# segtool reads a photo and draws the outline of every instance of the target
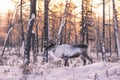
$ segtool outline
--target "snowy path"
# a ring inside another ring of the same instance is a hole
[[[71,67],[71,68],[69,67],[57,68],[46,70],[41,77],[39,75],[34,77],[33,76],[33,75],[30,76],[28,80],[38,80],[36,79],[40,80],[38,79],[45,80],[120,80],[120,64],[118,63],[109,63],[97,62],[99,63],[95,63],[91,65],[76,67]]]
[[[20,67],[12,67],[4,66],[0,66],[0,80],[120,80],[120,63],[116,63],[103,62],[99,62],[89,65],[77,67],[59,67],[49,68],[45,68],[42,64],[42,67],[40,67],[40,65],[33,69],[31,73],[29,75],[23,76],[22,71],[22,70],[18,68]]]

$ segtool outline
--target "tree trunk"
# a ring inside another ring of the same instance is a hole
[[[35,33],[36,32],[32,31],[32,45],[33,57],[33,63],[36,63],[37,61],[37,46],[35,38]]]
[[[68,32],[68,39],[67,37],[68,41],[68,44],[70,44],[70,40],[71,32],[71,27],[70,25]]]
[[[52,22],[52,37],[55,42],[55,19],[53,19]],[[55,18],[55,17],[54,16],[54,18]]]
[[[48,35],[49,31],[48,33],[48,25],[49,27],[48,22],[48,10],[49,0],[44,0],[44,41],[45,39],[44,44],[44,55],[43,62],[48,62],[48,52],[46,48],[47,48],[48,44],[48,39],[49,41]]]
[[[21,0],[20,7],[20,19],[21,29],[21,33],[20,31],[21,36],[22,40],[21,38],[22,43],[21,50],[20,50],[22,54],[23,57],[24,55],[24,40],[25,42],[24,33],[23,23],[22,12],[22,4],[23,0]]]
[[[10,28],[7,35],[6,39],[3,46],[2,53],[1,55],[3,56],[4,54],[4,50],[5,52],[6,45],[8,41],[9,37],[10,34],[13,29],[13,27],[10,23],[10,27],[9,25]]]
[[[103,0],[103,28],[102,41],[102,60],[105,60],[105,0]]]
[[[38,24],[36,24],[36,38],[35,36],[36,45],[37,53],[39,53],[39,47],[38,34]]]
[[[84,0],[82,0],[82,21],[81,25],[82,25],[81,33],[82,37],[81,38],[81,42],[79,43],[84,43],[85,39],[85,31],[84,18]]]
[[[22,41],[24,41],[24,31],[23,24],[22,11],[22,4],[23,0],[21,0],[20,12],[20,16],[21,26],[21,33]]]
[[[65,22],[64,17],[61,22],[60,27],[58,33],[58,37],[57,44],[60,45],[60,43],[62,35],[63,27],[65,26]]]
[[[15,9],[11,18],[10,17],[10,22],[8,19],[9,26],[9,30],[5,41],[3,47],[1,56],[2,55],[3,56],[6,46],[7,42],[8,42],[9,36],[14,27],[13,28],[14,23],[13,25],[15,18],[15,17],[17,10],[16,8],[19,6],[17,5]]]
[[[34,22],[36,15],[36,0],[30,0],[30,17],[28,23],[28,27],[26,40],[25,44],[24,53],[24,65],[29,65],[30,61],[30,55],[31,43],[32,31],[34,23]]]
[[[61,44],[61,40],[63,36],[62,35],[63,29],[65,26],[65,31],[66,29],[65,25],[66,27],[66,23],[67,11],[68,5],[67,7],[68,1],[69,0],[66,0],[66,3],[63,16],[61,20],[60,27],[58,33],[57,44],[60,45]],[[66,35],[64,36],[65,39],[65,43],[66,41]],[[66,32],[64,33],[66,34]]]
[[[75,44],[77,44],[77,36],[76,25],[74,25],[74,32],[75,36],[74,39],[75,37]],[[76,23],[75,10],[74,12],[74,24]]]
[[[117,15],[115,7],[115,2],[116,1],[112,0],[113,4],[113,15],[114,25],[114,29],[115,41],[115,45],[117,49],[117,54],[120,58],[120,49],[119,38],[118,25]]]
[[[97,59],[98,59],[99,47],[100,36],[99,35],[99,15],[98,18],[98,22],[97,35]]]
[[[112,51],[111,48],[112,50],[111,41],[111,26],[110,22],[111,24],[110,19],[111,21],[110,16],[111,18],[110,11],[110,2],[109,4],[109,36],[110,44],[109,42],[110,50],[110,57],[112,55]]]
[[[66,16],[64,28],[64,32],[65,33],[61,34],[64,39],[64,42],[62,43],[66,44],[67,42],[66,38],[67,34],[66,36],[67,26],[67,18]],[[62,39],[61,38],[61,40],[62,40]],[[61,43],[60,42],[60,44],[61,44]]]

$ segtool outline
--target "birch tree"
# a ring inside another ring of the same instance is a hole
[[[61,21],[58,33],[57,44],[60,45],[60,43],[62,35],[63,27],[65,26],[66,20],[65,19],[67,15],[66,10],[67,12],[67,6],[68,0],[66,0],[66,3],[63,16],[61,20]]]
[[[23,0],[21,0],[20,3],[20,19],[21,31],[21,35],[22,45],[21,49],[23,49],[19,51],[22,51],[22,57],[24,54],[24,39],[25,41],[24,34],[23,21],[22,12],[22,8]]]
[[[8,43],[9,36],[12,31],[14,27],[15,18],[17,11],[18,5],[20,4],[16,4],[16,6],[10,18],[10,21],[8,26],[9,28],[5,41],[3,47],[1,56],[2,55],[3,57],[4,53],[6,47],[7,41]]]
[[[7,36],[4,43],[2,51],[2,55],[1,53],[2,57],[4,54],[5,48],[8,41],[9,36],[11,32],[13,29],[13,25],[11,24],[10,23],[9,28],[10,28],[7,34]]]
[[[115,0],[112,0],[113,6],[113,15],[114,27],[114,31],[115,41],[115,45],[117,49],[117,54],[120,58],[120,49],[119,38],[118,25],[117,15],[115,5]]]
[[[27,29],[27,33],[25,45],[24,52],[24,65],[29,65],[30,61],[30,55],[31,43],[32,31],[35,19],[36,15],[36,0],[30,0],[30,17],[28,23]]]

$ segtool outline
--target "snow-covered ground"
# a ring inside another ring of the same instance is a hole
[[[103,61],[96,62],[92,64],[87,64],[86,66],[78,65],[75,67],[71,66],[71,67],[58,66],[52,63],[48,63],[42,64],[41,63],[40,59],[41,61],[40,55],[38,59],[39,59],[37,64],[32,64],[32,62],[28,68],[31,71],[27,74],[25,74],[23,73],[22,62],[23,64],[22,59],[18,58],[18,56],[14,55],[11,55],[7,56],[7,58],[2,58],[3,62],[0,66],[0,80],[120,80],[120,61],[112,63],[113,62],[101,62]]]

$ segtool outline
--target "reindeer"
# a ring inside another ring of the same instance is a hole
[[[64,44],[57,46],[55,44],[50,44],[47,48],[48,50],[52,50],[53,53],[49,55],[51,55],[58,58],[64,59],[65,63],[64,61],[64,66],[69,66],[68,59],[80,57],[81,55],[81,58],[83,61],[84,62],[83,65],[86,65],[86,59],[88,59],[92,64],[92,60],[88,55],[88,45],[85,44],[73,45]]]

